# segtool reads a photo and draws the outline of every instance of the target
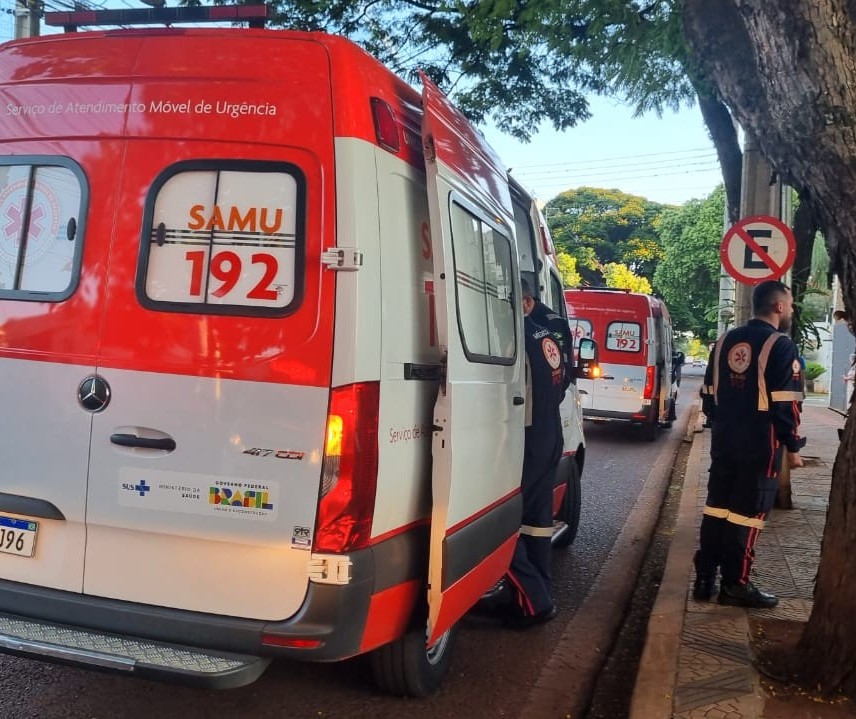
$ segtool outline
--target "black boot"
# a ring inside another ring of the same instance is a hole
[[[729,585],[722,583],[718,597],[719,604],[751,608],[771,608],[776,606],[779,600],[775,595],[761,591],[750,582],[748,582],[744,585],[737,584]]]
[[[716,580],[715,576],[707,575],[697,575],[694,582],[693,593],[693,598],[698,601],[709,601],[712,597],[715,591],[715,584]]]
[[[715,591],[716,576],[718,572],[718,568],[714,565],[712,566],[708,563],[704,563],[701,561],[701,549],[695,552],[693,563],[695,568],[696,576],[693,589],[693,598],[698,601],[709,601],[712,597]]]

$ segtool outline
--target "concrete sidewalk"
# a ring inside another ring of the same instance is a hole
[[[631,719],[689,719],[719,717],[755,719],[763,716],[765,698],[750,657],[748,612],[759,612],[761,617],[796,621],[807,621],[811,609],[814,584],[826,514],[833,465],[839,443],[836,429],[843,426],[843,418],[828,408],[826,395],[805,400],[800,433],[808,439],[802,454],[806,466],[791,473],[794,509],[774,510],[757,544],[753,582],[780,597],[780,604],[773,610],[749,610],[718,605],[715,598],[710,602],[695,602],[690,595],[693,576],[692,560],[697,545],[701,511],[705,501],[711,432],[701,429],[702,416],[698,412],[688,431],[692,442],[677,521],[663,580],[649,621],[648,634],[635,685],[630,714]]]

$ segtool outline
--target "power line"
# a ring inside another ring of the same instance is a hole
[[[671,161],[657,161],[649,163],[627,163],[616,165],[570,166],[566,169],[558,170],[532,171],[523,170],[519,174],[529,177],[547,179],[551,177],[573,174],[583,174],[587,175],[608,173],[612,174],[629,172],[633,173],[645,170],[655,171],[704,166],[718,167],[718,160],[713,156],[700,156],[693,158],[688,158],[679,162]],[[516,172],[518,168],[513,168],[511,172]]]
[[[713,154],[713,150],[709,147],[700,147],[678,150],[630,155],[616,156],[587,160],[576,163],[572,160],[549,163],[540,163],[528,165],[519,165],[517,169],[525,169],[545,167],[550,167],[574,164],[589,164],[602,163],[616,161],[624,161],[650,157],[659,157],[667,155],[678,155],[682,154],[703,152]]]

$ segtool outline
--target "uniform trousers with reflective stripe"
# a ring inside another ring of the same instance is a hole
[[[755,558],[754,550],[761,528],[774,504],[778,488],[778,479],[783,453],[781,446],[773,456],[735,459],[719,456],[713,459],[709,473],[708,493],[700,530],[700,549],[694,558],[697,576],[715,577],[718,566],[721,570],[723,584],[731,586],[746,583]]]
[[[508,577],[514,596],[513,600],[522,614],[528,616],[547,611],[552,607],[551,574],[552,499],[556,468],[562,453],[563,443],[561,433],[549,432],[536,432],[527,427],[521,488],[523,500],[522,527],[509,570]]]

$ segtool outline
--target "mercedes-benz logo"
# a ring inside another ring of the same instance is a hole
[[[109,403],[111,395],[110,387],[104,379],[96,375],[88,377],[82,381],[78,389],[78,401],[83,408],[91,412],[95,413],[103,411]]]

